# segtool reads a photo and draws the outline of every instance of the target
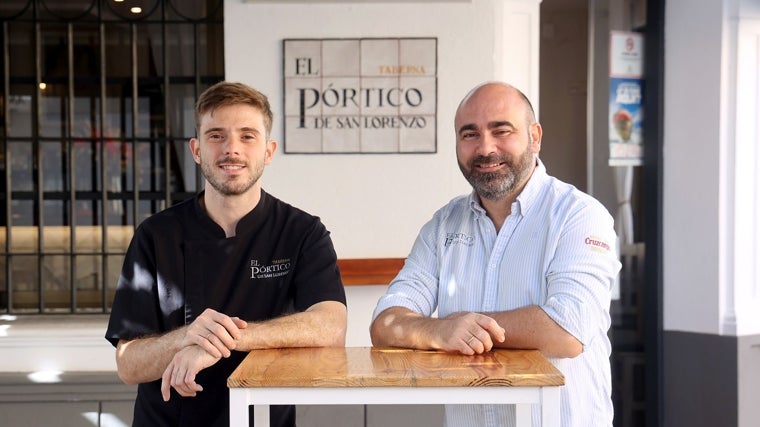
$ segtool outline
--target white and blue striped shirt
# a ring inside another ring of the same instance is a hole
[[[499,312],[537,304],[555,321],[583,344],[583,352],[573,359],[549,359],[565,376],[566,384],[561,390],[561,426],[566,427],[608,427],[612,425],[613,407],[611,400],[610,343],[607,334],[610,324],[609,310],[612,285],[620,268],[616,252],[616,238],[610,213],[599,202],[572,186],[547,175],[544,165],[539,161],[534,173],[512,207],[511,212],[498,233],[474,194],[457,197],[441,208],[421,230],[403,268],[378,303],[373,318],[387,308],[400,305],[423,315],[444,317],[457,312]],[[447,426],[514,426],[514,405],[451,405],[446,408]],[[533,407],[533,425],[541,425],[539,408]]]

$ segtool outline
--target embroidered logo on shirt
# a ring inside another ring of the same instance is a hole
[[[444,243],[444,247],[446,247],[457,244],[461,244],[467,246],[474,246],[474,237],[461,233],[446,233],[446,235]]]
[[[592,250],[598,252],[607,253],[611,250],[609,244],[599,238],[592,236],[588,236],[590,237],[586,237],[584,243],[589,246]]]
[[[258,260],[254,260],[250,260],[251,279],[263,279],[274,278],[284,276],[289,273],[291,264],[290,259],[276,259],[267,264],[263,264]]]

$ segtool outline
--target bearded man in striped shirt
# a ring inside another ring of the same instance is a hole
[[[620,269],[613,220],[606,208],[592,197],[549,175],[538,157],[543,132],[528,98],[512,85],[490,81],[471,90],[460,103],[455,116],[456,150],[460,169],[473,188],[473,193],[453,198],[423,226],[403,267],[377,305],[370,330],[374,345],[441,350],[475,355],[497,348],[538,349],[565,374],[566,384],[561,390],[561,426],[566,427],[611,427],[613,418],[609,340],[611,288]],[[448,426],[514,426],[514,405],[447,405],[444,417]],[[540,425],[540,412],[535,407],[532,414],[533,425]]]

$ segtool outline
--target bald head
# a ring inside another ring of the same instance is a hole
[[[456,111],[455,118],[455,132],[460,133],[460,120],[463,109],[475,107],[481,108],[490,104],[503,102],[510,103],[518,102],[525,111],[526,124],[530,125],[536,122],[535,112],[530,101],[522,91],[507,83],[493,81],[495,82],[485,82],[475,87],[467,93],[460,103]]]

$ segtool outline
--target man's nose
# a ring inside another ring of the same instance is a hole
[[[239,136],[233,136],[227,139],[227,143],[225,147],[225,154],[238,154],[242,147],[242,142]]]
[[[488,134],[485,134],[479,141],[477,148],[477,155],[487,156],[497,152],[497,140]]]

